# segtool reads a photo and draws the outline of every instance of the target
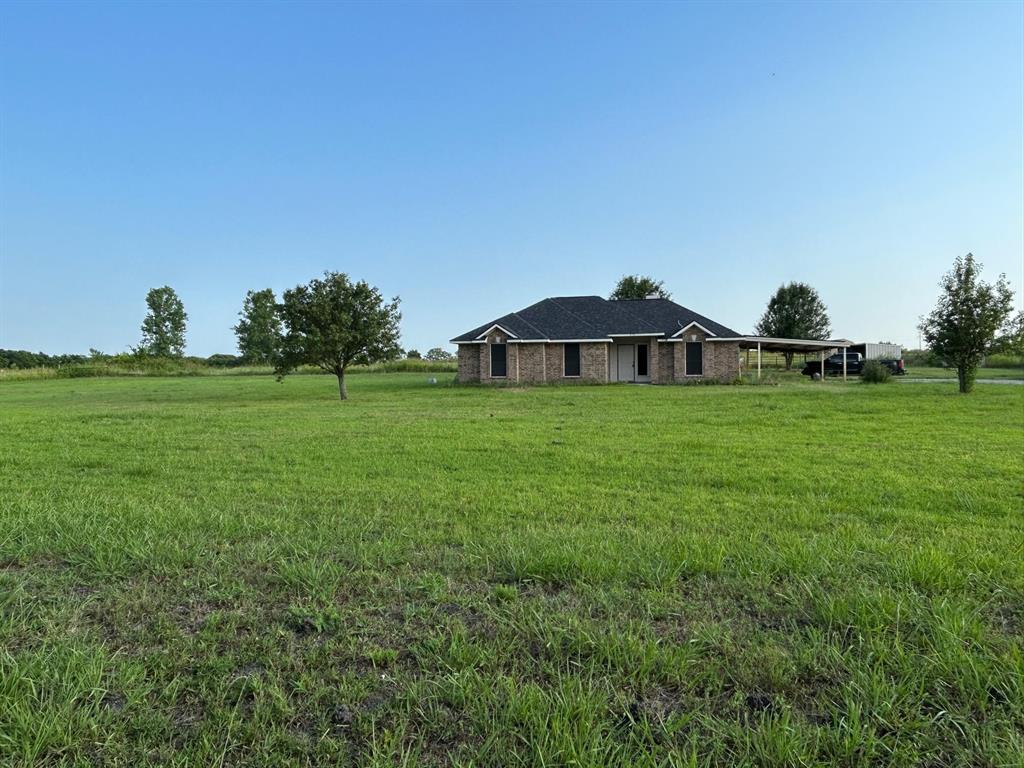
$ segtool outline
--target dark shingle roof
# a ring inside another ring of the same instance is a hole
[[[549,339],[602,339],[613,335],[644,334],[671,336],[692,322],[696,322],[714,335],[727,337],[738,336],[736,332],[668,299],[607,300],[597,296],[571,296],[549,298],[484,324],[453,339],[454,343],[473,341],[494,325],[498,325],[520,339],[528,340]]]

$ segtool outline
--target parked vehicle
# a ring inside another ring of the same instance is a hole
[[[906,371],[902,346],[891,342],[880,342],[876,343],[862,343],[853,345],[845,351],[860,353],[865,361],[870,360],[877,360],[888,368],[893,375],[905,375]]]
[[[879,362],[889,368],[893,375],[906,375],[906,370],[904,361],[902,357],[896,359],[879,359]]]
[[[846,372],[848,376],[856,376],[861,374],[863,370],[865,359],[860,353],[848,351],[844,353],[837,353],[825,359],[823,371],[821,361],[808,361],[800,373],[809,377],[818,374],[825,376],[841,376],[843,372],[843,358],[845,353],[846,361]],[[893,375],[904,375],[906,372],[903,359],[880,359],[879,362],[889,368]]]
[[[884,342],[876,343],[859,343],[851,346],[846,350],[849,352],[858,352],[863,356],[865,361],[873,359],[884,360],[899,360],[902,356],[902,348],[899,344]]]
[[[821,361],[811,361],[807,362],[801,372],[804,376],[812,376],[816,373],[823,376],[830,375],[843,375],[843,361],[844,353],[838,353],[824,359],[824,371]],[[854,352],[845,352],[847,375],[859,375],[863,368],[863,358],[861,354]]]

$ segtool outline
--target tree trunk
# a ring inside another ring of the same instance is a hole
[[[341,401],[347,400],[347,390],[345,380],[345,370],[341,369],[337,374],[339,389],[339,396]]]
[[[958,366],[957,371],[959,388],[959,392],[965,394],[970,393],[973,389],[976,371],[963,366]]]
[[[791,369],[794,356],[794,352],[784,352],[785,366],[785,370],[789,371]]]

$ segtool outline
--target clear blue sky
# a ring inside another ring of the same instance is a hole
[[[54,352],[119,351],[138,341],[147,288],[167,284],[179,291],[189,314],[188,353],[234,352],[233,323],[247,288],[288,288],[327,269],[345,271],[403,299],[403,345],[424,350],[487,320],[550,295],[607,294],[622,273],[649,273],[663,280],[677,301],[740,331],[751,331],[773,289],[786,280],[808,281],[829,306],[836,336],[917,344],[916,319],[934,305],[937,281],[956,255],[974,251],[990,277],[1006,271],[1018,293],[1024,285],[1024,19],[1021,3],[720,5],[716,4],[119,4],[7,2],[0,6],[0,346]]]

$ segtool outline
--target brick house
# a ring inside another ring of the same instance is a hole
[[[526,383],[568,381],[669,383],[703,379],[732,381],[740,374],[741,342],[746,339],[732,330],[667,299],[607,300],[595,295],[549,298],[480,326],[451,340],[458,348],[458,381]]]

